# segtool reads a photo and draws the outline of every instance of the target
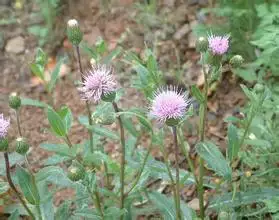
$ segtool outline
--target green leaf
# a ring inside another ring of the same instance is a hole
[[[76,144],[73,148],[69,148],[66,144],[55,144],[47,143],[43,143],[39,145],[41,146],[40,147],[46,150],[51,152],[55,152],[57,154],[62,156],[75,157],[77,149],[77,148]]]
[[[104,137],[114,140],[119,140],[119,136],[115,132],[111,131],[110,130],[103,127],[97,126],[98,125],[90,126],[88,124],[87,128],[93,132],[93,133],[101,136]]]
[[[193,85],[191,88],[192,95],[196,98],[199,103],[203,103],[205,99],[204,98],[203,94],[202,93],[196,85]]]
[[[238,155],[239,150],[240,146],[239,145],[239,141],[237,133],[237,129],[233,124],[229,124],[228,131],[228,157],[230,161],[231,161],[237,157]]]
[[[18,183],[24,195],[24,196],[30,204],[35,205],[39,205],[40,203],[40,197],[36,187],[35,183],[32,179],[32,176],[25,169],[20,166],[17,166],[16,169],[16,174],[18,181]]]
[[[233,208],[238,207],[244,205],[252,204],[262,202],[268,199],[272,199],[278,197],[279,195],[279,189],[273,188],[255,188],[253,189],[249,189],[248,191],[244,192],[236,192],[234,196],[233,193],[226,193],[223,195],[214,197],[210,202],[208,208],[217,210],[223,208],[221,209],[228,208]]]
[[[215,171],[217,175],[221,176],[228,180],[230,180],[231,179],[232,171],[223,155],[220,151],[219,148],[213,143],[208,141],[206,142],[201,142],[196,145],[196,149],[198,153],[206,162],[209,168],[210,168]]]
[[[110,52],[110,54],[106,56],[103,60],[104,65],[105,64],[108,64],[114,59],[122,52],[122,48],[120,47],[118,47],[116,48]]]
[[[150,122],[143,116],[137,113],[129,111],[129,112],[127,111],[125,112],[119,112],[116,114],[120,116],[121,115],[134,116],[138,118],[141,124],[145,127],[151,132],[153,132],[152,126]]]
[[[71,214],[70,215],[70,210],[71,202],[69,201],[64,201],[58,208],[56,211],[54,220],[56,220],[69,219],[69,218]]]
[[[38,77],[42,80],[44,80],[44,66],[43,68],[40,64],[34,63],[33,62],[30,66],[31,71],[34,75]]]
[[[84,217],[95,220],[102,220],[101,216],[100,216],[96,210],[88,208],[83,208],[79,210],[76,210],[74,213],[75,216]]]
[[[17,208],[10,216],[8,219],[9,220],[19,220],[20,218],[20,214]]]
[[[41,200],[40,204],[40,208],[43,219],[49,220],[53,220],[54,218],[54,213],[53,198],[53,194],[51,193],[50,192],[48,188],[48,183],[46,182],[40,182],[36,185],[38,185],[38,188],[40,195]]]
[[[1,180],[0,185],[0,195],[6,193],[7,192],[9,188],[9,184],[6,182],[2,182]]]
[[[11,167],[23,161],[24,161],[24,156],[21,155],[15,152],[11,153],[9,153],[9,157],[10,167]],[[6,174],[6,166],[4,158],[4,155],[2,154],[0,154],[0,176],[5,176]]]
[[[46,103],[36,100],[27,98],[21,98],[21,103],[22,105],[33,106],[37,107],[44,108],[48,106]]]
[[[63,119],[63,122],[66,128],[66,133],[68,133],[71,127],[72,122],[73,118],[71,110],[66,106],[64,106],[57,112],[59,116]]]
[[[37,172],[35,176],[36,178],[36,182],[48,181],[46,182],[48,182],[56,185],[65,187],[72,186],[72,183],[68,178],[64,170],[61,168],[57,166],[49,166],[42,169],[40,169],[38,173]]]
[[[124,209],[120,209],[116,207],[110,207],[106,209],[104,213],[105,219],[109,220],[112,219],[117,219],[121,216],[125,214],[127,211]]]
[[[174,198],[170,198],[160,193],[156,192],[150,192],[148,195],[153,204],[159,209],[165,220],[166,219],[176,219],[176,212],[175,205],[173,199]],[[183,218],[181,219],[186,220],[192,220],[194,216],[193,217],[193,212],[190,208],[186,206],[186,204],[181,201],[181,209]]]
[[[48,108],[47,114],[48,120],[50,124],[53,131],[58,136],[65,137],[67,133],[66,127],[63,120],[59,115],[59,114],[55,112],[52,108]]]
[[[135,137],[138,137],[140,134],[140,132],[138,132],[134,125],[134,124],[131,119],[126,117],[122,117],[122,122],[124,127],[129,133]]]
[[[48,88],[49,92],[53,92],[52,91],[54,88],[56,84],[57,80],[58,79],[61,67],[65,60],[64,58],[63,58],[59,60],[51,74],[51,76],[50,80],[48,84]]]

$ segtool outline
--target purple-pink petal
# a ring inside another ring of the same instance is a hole
[[[163,122],[170,118],[177,119],[182,118],[185,113],[187,108],[189,105],[189,100],[187,100],[187,94],[183,94],[179,92],[175,89],[169,89],[165,90],[160,90],[160,91],[156,93],[151,105],[150,115],[158,120]]]
[[[3,114],[0,114],[0,138],[5,138],[7,134],[9,126],[10,126],[10,119],[5,119]]]
[[[228,51],[229,47],[229,37],[228,35],[224,36],[217,36],[213,35],[208,37],[209,47],[209,48],[213,55],[222,55],[226,53]]]

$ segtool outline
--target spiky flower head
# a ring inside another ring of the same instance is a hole
[[[5,138],[7,134],[9,126],[10,126],[10,121],[9,119],[5,119],[3,114],[0,114],[0,139]]]
[[[79,89],[81,92],[82,99],[94,102],[97,102],[106,97],[115,97],[115,94],[117,86],[116,81],[113,75],[113,70],[112,68],[105,65],[96,65],[91,67],[91,69],[87,71],[87,75],[84,78],[82,85]]]
[[[156,92],[153,100],[151,104],[150,115],[156,119],[157,121],[165,123],[166,122],[169,126],[168,122],[174,122],[173,126],[178,120],[182,118],[190,104],[190,100],[188,98],[188,93],[186,93],[176,90],[178,89],[174,87],[170,87],[165,89],[160,89]]]
[[[209,47],[209,49],[213,55],[219,55],[219,56],[223,55],[228,51],[229,47],[229,35],[222,36],[218,36],[212,35],[208,37]]]

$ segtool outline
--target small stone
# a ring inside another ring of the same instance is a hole
[[[197,38],[193,33],[192,31],[188,36],[188,47],[192,49],[196,47],[196,44]]]
[[[25,45],[24,38],[20,36],[18,36],[9,40],[8,41],[5,48],[6,52],[10,53],[19,54],[23,52],[24,52],[25,48]]]
[[[175,40],[181,40],[185,35],[189,33],[190,29],[189,24],[187,24],[183,25],[178,31],[177,30],[173,37]]]

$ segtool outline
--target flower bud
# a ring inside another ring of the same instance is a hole
[[[10,94],[9,99],[9,105],[11,108],[16,110],[19,109],[20,105],[21,107],[21,98],[17,95],[18,94],[14,92]]]
[[[81,31],[77,20],[73,19],[72,19],[68,21],[67,26],[67,32],[68,38],[71,43],[76,46],[78,46],[82,40],[83,36],[83,33]]]
[[[102,94],[101,99],[106,102],[113,102],[114,101],[116,96],[116,92],[111,92],[107,94]]]
[[[8,140],[5,138],[0,138],[0,152],[4,152],[7,151],[8,147]]]
[[[67,175],[70,180],[75,182],[81,180],[85,177],[85,171],[83,167],[83,166],[78,163],[74,161],[70,167],[68,169],[68,175]]]
[[[25,155],[28,151],[30,147],[28,143],[25,138],[20,137],[16,139],[16,152],[22,155]]]
[[[167,125],[172,127],[178,125],[180,120],[178,119],[172,118],[168,118],[166,121],[166,123]]]
[[[110,125],[114,123],[116,118],[115,113],[106,113],[102,114],[99,118],[99,124],[106,125]]]
[[[258,83],[254,86],[254,90],[258,93],[262,93],[263,92],[265,88],[264,85],[263,85],[259,83]]]
[[[221,179],[219,178],[215,178],[214,181],[215,184],[219,185],[221,183]]]
[[[206,52],[208,48],[208,42],[207,38],[203,37],[199,37],[197,41],[196,42],[196,50],[199,52]]]
[[[244,60],[242,56],[238,55],[233,56],[230,60],[230,63],[233,68],[238,68],[242,65]]]
[[[250,178],[252,174],[251,171],[247,171],[246,170],[245,175],[248,179],[249,176]]]

